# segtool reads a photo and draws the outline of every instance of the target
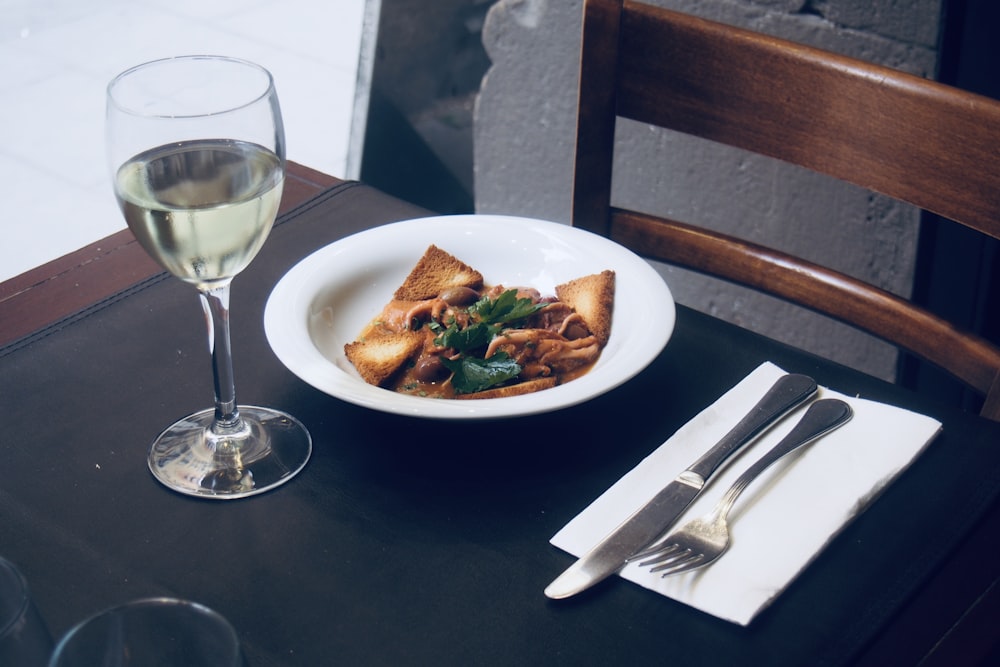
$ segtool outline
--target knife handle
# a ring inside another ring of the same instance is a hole
[[[813,395],[817,390],[817,384],[812,378],[799,374],[788,374],[781,377],[751,410],[719,442],[687,469],[687,472],[700,476],[705,481],[720,467],[723,462],[747,442],[756,436],[780,417]]]

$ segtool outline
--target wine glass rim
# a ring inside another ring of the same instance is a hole
[[[20,588],[20,598],[16,609],[9,619],[5,620],[0,618],[0,637],[6,636],[13,626],[17,624],[26,612],[30,599],[30,595],[27,580],[21,571],[12,563],[0,557],[0,569],[5,570],[7,574],[15,580],[15,585]]]
[[[273,75],[268,69],[252,61],[237,57],[207,54],[194,54],[188,55],[173,56],[151,60],[132,66],[116,75],[109,83],[107,87],[107,97],[115,107],[125,113],[152,118],[192,118],[225,114],[249,107],[270,96],[274,91],[275,87]],[[123,80],[136,72],[156,66],[182,61],[195,61],[206,60],[227,62],[252,68],[265,76],[267,84],[260,94],[239,104],[228,106],[211,112],[184,114],[149,113],[122,103],[114,93],[116,86]]]
[[[186,607],[194,610],[206,618],[211,618],[225,633],[235,652],[237,657],[240,651],[240,645],[238,633],[229,621],[217,611],[199,602],[166,596],[151,596],[132,600],[103,609],[92,614],[70,628],[58,641],[53,651],[49,665],[57,665],[59,660],[74,640],[87,626],[103,617],[122,613],[126,611],[151,607]]]

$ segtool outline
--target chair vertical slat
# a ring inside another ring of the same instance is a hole
[[[609,234],[611,186],[617,99],[616,88],[621,0],[596,0],[587,7],[582,30],[582,52],[584,61],[581,71],[588,73],[579,82],[579,98],[572,212],[574,225],[605,236]]]

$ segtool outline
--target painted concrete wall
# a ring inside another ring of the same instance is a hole
[[[851,186],[768,159],[626,121],[618,132],[613,203],[701,224],[741,236],[750,236],[907,295],[912,285],[919,212]],[[582,2],[578,0],[500,0],[490,10],[482,37],[492,64],[482,84],[475,112],[475,197],[477,212],[514,214],[566,222],[569,218]],[[934,76],[941,0],[650,0],[656,4],[798,41],[930,77]],[[891,347],[820,316],[805,313],[764,296],[660,264],[659,268],[679,302],[890,380],[895,375],[896,353]]]

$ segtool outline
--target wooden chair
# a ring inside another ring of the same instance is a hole
[[[907,74],[778,39],[628,0],[585,0],[572,223],[611,238],[643,255],[745,285],[819,312],[880,337],[937,365],[985,397],[980,415],[1000,421],[1000,348],[979,337],[964,332],[906,300],[856,279],[775,250],[684,223],[610,206],[615,123],[621,117],[694,135],[796,164],[917,206],[996,238],[1000,238],[1000,103]],[[829,99],[851,100],[833,113],[826,105]]]

